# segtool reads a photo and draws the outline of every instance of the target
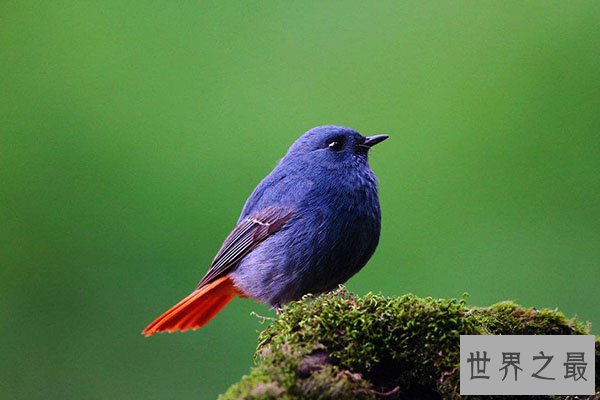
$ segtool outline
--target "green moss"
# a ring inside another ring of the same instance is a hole
[[[286,306],[277,319],[260,334],[255,368],[221,396],[221,400],[238,399],[347,399],[404,398],[460,399],[458,378],[459,340],[461,334],[587,334],[590,327],[553,310],[539,310],[521,307],[511,302],[504,302],[485,308],[467,307],[465,299],[443,299],[421,298],[411,295],[391,298],[370,294],[359,298],[342,288],[336,291],[315,298],[309,297]],[[596,363],[599,358],[600,342],[597,342]]]

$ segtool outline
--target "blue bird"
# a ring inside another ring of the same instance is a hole
[[[260,182],[246,202],[236,225],[219,250],[206,274],[194,291],[151,323],[142,333],[147,336],[160,332],[183,331],[202,327],[236,296],[253,298],[276,307],[300,298],[307,293],[318,294],[331,290],[345,282],[363,267],[373,254],[379,241],[381,221],[377,179],[368,163],[368,153],[372,146],[387,139],[388,135],[363,136],[351,128],[336,126],[320,126],[307,131],[291,147],[271,173]]]

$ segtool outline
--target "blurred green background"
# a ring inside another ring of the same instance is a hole
[[[318,124],[343,124],[367,134],[390,133],[393,138],[371,152],[371,163],[380,180],[383,215],[382,241],[370,264],[347,284],[352,291],[399,295],[410,292],[423,296],[456,297],[469,291],[471,304],[484,305],[511,298],[525,305],[557,308],[600,326],[600,111],[600,2],[216,2],[182,1],[41,2],[21,1],[0,4],[0,389],[4,399],[117,399],[213,398],[250,369],[260,323],[250,312],[273,315],[267,307],[249,300],[236,300],[202,331],[144,338],[139,333],[146,324],[193,289],[236,220],[247,195],[301,133]]]

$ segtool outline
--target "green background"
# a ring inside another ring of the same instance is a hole
[[[380,179],[383,219],[382,240],[370,264],[347,284],[352,291],[398,295],[409,292],[422,296],[455,297],[469,291],[471,304],[486,305],[509,298],[529,306],[558,308],[600,326],[599,291],[600,227],[600,2],[229,2],[179,1],[45,2],[2,2],[0,9],[0,388],[4,399],[115,399],[213,398],[250,369],[260,323],[250,312],[273,315],[267,307],[249,300],[236,300],[202,331],[142,338],[140,329],[194,288],[237,218],[246,196],[303,131],[320,124],[343,124],[367,134],[388,133],[393,137],[371,153],[371,164]]]

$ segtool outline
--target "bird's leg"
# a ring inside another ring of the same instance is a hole
[[[279,316],[281,312],[281,306],[278,304],[274,304],[273,307],[276,312],[277,315]]]

